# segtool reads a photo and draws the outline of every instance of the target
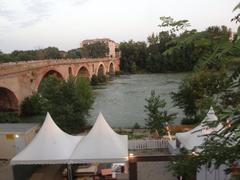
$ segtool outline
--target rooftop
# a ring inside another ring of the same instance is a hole
[[[98,38],[94,39],[87,39],[82,41],[82,43],[96,42],[99,41],[107,41],[114,42],[114,41],[108,38]]]
[[[14,132],[14,133],[18,132],[19,133],[23,133],[35,127],[38,127],[39,125],[40,124],[28,123],[0,123],[0,134],[9,133]]]

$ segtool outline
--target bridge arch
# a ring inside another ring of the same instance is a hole
[[[104,64],[102,63],[100,63],[97,70],[97,74],[99,77],[102,76],[106,75],[106,69]]]
[[[114,75],[115,71],[114,63],[112,62],[110,62],[108,69],[108,71],[110,75]]]
[[[68,76],[72,76],[73,74],[71,65],[69,68],[68,66]]]
[[[42,73],[44,74],[40,77],[42,78],[39,78],[39,82],[37,82],[36,88],[38,91],[39,87],[44,80],[46,78],[50,76],[54,76],[58,78],[58,79],[65,80],[62,74],[56,70],[50,69],[52,70],[48,70],[46,73]]]
[[[18,100],[15,94],[9,89],[2,87],[0,87],[0,112],[14,112],[18,111]]]
[[[90,72],[86,66],[81,66],[78,71],[77,76],[82,77],[88,79],[90,79]]]

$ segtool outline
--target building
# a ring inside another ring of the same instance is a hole
[[[118,46],[118,44],[114,41],[110,39],[106,38],[102,38],[98,39],[93,39],[83,40],[80,45],[80,47],[84,47],[82,46],[87,45],[93,44],[99,42],[104,43],[108,46],[109,50],[109,54],[108,52],[107,57],[109,57],[114,58],[119,57]]]
[[[39,128],[39,124],[23,123],[14,123],[10,124],[6,123],[2,123],[1,125],[0,123],[0,159],[10,159],[13,157],[25,148],[32,140],[35,136]]]

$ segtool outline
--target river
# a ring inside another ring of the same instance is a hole
[[[144,126],[146,116],[144,110],[144,106],[146,103],[145,98],[149,97],[151,93],[151,90],[155,90],[157,95],[158,93],[161,97],[161,98],[166,100],[167,104],[167,110],[170,112],[179,113],[174,123],[179,123],[183,115],[182,111],[176,107],[174,107],[170,96],[170,92],[176,92],[182,79],[188,74],[185,73],[169,73],[165,74],[147,74],[127,75],[123,75],[116,77],[106,85],[98,89],[94,90],[94,94],[96,94],[95,101],[93,105],[93,108],[90,112],[89,123],[92,124],[94,123],[99,112],[102,112],[105,118],[109,124],[113,127],[118,128],[131,127],[137,122],[139,125]]]

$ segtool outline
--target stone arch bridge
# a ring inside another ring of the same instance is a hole
[[[99,76],[104,75],[113,74],[117,71],[119,71],[119,64],[120,62],[118,58],[97,58],[95,59],[77,59],[55,60],[41,60],[33,61],[13,62],[0,64],[0,111],[15,111],[19,110],[19,106],[25,97],[33,95],[37,91],[42,79],[49,75],[53,74],[64,80],[68,79],[70,75],[75,76],[79,76],[87,78],[91,78],[94,74]]]

